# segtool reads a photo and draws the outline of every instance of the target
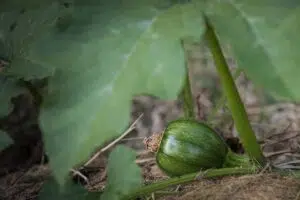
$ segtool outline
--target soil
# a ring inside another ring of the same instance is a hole
[[[284,199],[289,200],[287,199],[293,200],[297,199],[298,194],[300,187],[300,182],[291,178],[283,177],[273,174],[264,174],[262,175],[252,175],[237,177],[226,177],[222,179],[217,180],[213,182],[202,181],[192,186],[193,187],[190,191],[178,198],[178,200],[200,200],[204,199],[211,200],[225,200],[236,199],[240,200],[244,199],[255,200],[267,200],[271,199],[278,200]]]
[[[12,100],[14,108],[10,115],[0,119],[0,129],[5,131],[15,140],[15,144],[0,152],[0,200],[36,200],[43,184],[51,174],[48,164],[48,159],[44,152],[41,134],[37,121],[38,109],[30,95],[24,94]],[[299,169],[299,144],[300,106],[296,104],[287,102],[279,102],[264,93],[258,86],[254,87],[252,83],[242,74],[236,81],[247,110],[251,123],[265,155],[274,166],[285,169]],[[239,200],[290,199],[295,200],[300,198],[300,180],[290,177],[285,177],[270,173],[263,173],[254,175],[232,176],[215,179],[205,179],[175,188],[174,187],[158,192],[154,196],[150,195],[148,199],[185,200],[198,200],[202,199],[215,200]],[[155,155],[144,148],[143,139],[154,133],[158,133],[162,131],[168,122],[182,116],[182,104],[181,100],[168,101],[150,96],[136,96],[132,102],[132,117],[131,124],[140,114],[144,114],[142,118],[137,124],[135,130],[119,142],[129,146],[136,150],[138,155],[135,162],[142,168],[145,185],[146,184],[169,178],[157,167],[154,159]],[[220,97],[221,91],[219,82],[210,56],[204,47],[195,44],[187,47],[191,78],[195,102],[195,110],[198,114],[198,120],[206,120],[211,113]],[[86,178],[73,174],[74,180],[81,183],[90,191],[100,191],[105,187],[106,177],[106,168],[108,151],[102,154],[89,165],[80,171]],[[238,135],[228,109],[222,108],[217,113],[211,122],[216,130],[226,139],[235,152],[243,153],[243,149],[237,139]],[[232,69],[235,69],[235,63],[229,52],[227,56]]]

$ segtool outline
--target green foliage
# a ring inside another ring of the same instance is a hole
[[[222,41],[228,41],[232,47],[239,65],[255,84],[262,87],[273,94],[288,99],[300,101],[299,77],[300,71],[299,65],[300,61],[299,53],[299,41],[300,23],[297,22],[300,15],[300,2],[296,0],[283,1],[279,0],[234,0],[232,1],[210,1],[209,5],[206,12]]]
[[[25,0],[1,0],[0,12],[6,11],[17,10],[22,11],[20,10],[34,9],[43,8],[54,2],[59,2],[59,1],[63,2],[60,0],[29,0],[23,1]]]
[[[0,151],[4,149],[13,143],[13,140],[4,132],[0,130]]]
[[[298,54],[300,24],[296,22],[300,14],[299,0],[282,1],[278,0],[254,0],[208,1],[205,5],[199,0],[192,3],[176,4],[170,0],[155,1],[145,0],[130,0],[126,1],[114,0],[74,0],[72,5],[60,4],[59,1],[49,0],[11,1],[3,0],[0,6],[0,57],[9,61],[9,66],[0,77],[0,117],[10,112],[10,98],[24,91],[16,85],[17,81],[6,77],[15,77],[27,80],[49,77],[49,83],[46,94],[44,94],[39,121],[42,129],[45,146],[56,181],[46,185],[42,197],[47,197],[46,192],[50,192],[47,198],[60,199],[59,185],[63,184],[70,168],[87,158],[94,149],[105,142],[120,134],[128,126],[131,100],[134,95],[144,93],[155,95],[165,99],[176,99],[184,80],[185,71],[184,62],[184,54],[181,43],[182,37],[189,36],[200,40],[205,30],[202,16],[204,12],[211,21],[221,39],[227,40],[232,46],[239,65],[254,82],[273,93],[289,99],[300,101],[299,77],[300,69],[297,65],[300,61]],[[109,184],[101,199],[118,199],[140,183],[140,172],[133,162],[134,154],[123,147],[119,147],[111,154],[109,168]],[[81,189],[67,182],[65,186],[65,195]],[[83,199],[86,192],[78,193],[78,199]]]
[[[136,153],[132,150],[124,146],[118,145],[111,153],[108,162],[108,181],[104,192],[102,196],[101,195],[101,200],[117,200],[122,199],[122,197],[129,194],[132,190],[137,188],[137,187],[141,186],[142,181],[141,170],[135,163]]]
[[[65,176],[71,167],[87,158],[96,147],[122,132],[129,122],[130,105],[133,95],[141,93],[149,93],[164,98],[176,98],[182,84],[185,72],[184,63],[184,53],[179,39],[184,36],[189,35],[200,38],[203,31],[201,27],[203,22],[197,6],[188,4],[172,6],[167,9],[162,9],[155,4],[147,1],[141,1],[133,6],[131,1],[125,5],[121,4],[115,5],[113,0],[102,6],[88,5],[73,7],[67,21],[61,24],[59,29],[53,27],[54,30],[37,39],[31,47],[32,57],[28,57],[38,63],[45,63],[50,66],[55,66],[56,70],[54,74],[49,80],[48,93],[44,97],[44,101],[41,109],[40,124],[44,134],[46,148],[55,177],[62,183]]]
[[[48,33],[53,29],[53,24],[57,22],[58,17],[66,15],[66,11],[67,9],[57,3],[55,3],[41,9],[31,10],[25,10],[21,12],[19,10],[15,10],[0,13],[0,29],[1,33],[0,42],[0,58],[4,58],[9,62],[9,66],[5,70],[3,74],[6,75],[12,75],[19,78],[28,79],[41,78],[52,75],[54,71],[54,67],[45,62],[37,60],[31,47],[36,40]],[[47,49],[47,46],[43,47]]]
[[[0,103],[1,101],[0,108],[0,117],[6,116],[7,115],[11,112],[12,108],[12,105],[10,101],[12,97],[19,95],[20,93],[24,92],[24,89],[20,87],[17,83],[17,80],[12,78],[4,77],[0,75]]]
[[[38,197],[39,200],[54,200],[52,199],[59,200],[66,200],[70,199],[75,200],[99,200],[100,196],[100,193],[98,192],[91,193],[89,192],[84,188],[78,184],[74,183],[70,178],[65,183],[64,187],[60,187],[60,186],[57,182],[53,176],[51,176],[43,185]]]
[[[39,194],[39,199],[42,200],[53,200],[51,199],[60,200],[70,199],[79,200],[99,200],[101,195],[101,200],[120,200],[124,195],[128,195],[130,191],[139,187],[140,187],[142,182],[141,169],[135,164],[136,152],[125,146],[119,145],[112,151],[109,157],[108,162],[108,180],[105,189],[104,193],[96,192],[89,192],[84,188],[78,184],[76,184],[69,177],[66,181],[63,187],[58,183],[56,179],[52,176],[44,184]]]

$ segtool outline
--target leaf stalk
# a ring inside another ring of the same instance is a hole
[[[249,157],[253,159],[261,165],[264,166],[265,162],[265,159],[263,155],[260,147],[258,143],[254,132],[250,124],[245,108],[238,91],[229,69],[229,67],[222,52],[221,47],[218,40],[214,30],[212,26],[206,17],[204,17],[206,22],[206,35],[205,33],[206,40],[210,49],[220,78],[224,93],[227,99],[228,106],[230,110],[238,132],[241,141]]]
[[[183,101],[184,117],[187,119],[195,119],[194,104],[193,97],[191,89],[190,79],[189,74],[189,69],[187,61],[187,57],[185,60],[185,65],[186,71],[184,83],[181,93],[181,98],[182,96]],[[183,41],[181,41],[182,43],[182,48],[184,48]]]

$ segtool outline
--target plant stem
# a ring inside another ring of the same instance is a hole
[[[181,90],[181,95],[183,99],[183,103],[184,105],[183,110],[184,108],[184,114],[185,118],[190,119],[195,119],[194,105],[192,91],[191,92],[191,87],[189,75],[189,70],[187,62],[187,58],[186,57],[185,62],[186,73],[185,76],[184,85],[182,91]],[[183,49],[184,47],[183,40],[182,42],[181,40],[182,46]]]
[[[219,42],[215,33],[207,18],[206,18],[206,38],[207,42],[212,54],[223,88],[224,94],[226,95],[227,99],[228,106],[230,110],[242,143],[247,153],[252,159],[256,160],[262,167],[265,163],[265,159],[263,155],[260,147],[256,139],[255,134],[249,122],[249,120],[240,96],[232,77],[227,63],[222,52]]]
[[[213,119],[217,114],[218,111],[225,105],[226,101],[226,96],[223,92],[222,95],[220,99],[218,101],[214,109],[212,110],[207,119],[208,123],[212,123],[210,122],[214,120]],[[236,80],[240,75],[242,71],[242,69],[241,68],[237,68],[233,75],[233,79]]]
[[[189,75],[188,70],[186,73],[184,87],[182,91],[182,94],[184,106],[184,114],[185,118],[194,119],[195,119],[195,116],[193,102],[193,98],[190,85]]]
[[[195,173],[193,173],[185,175],[178,177],[172,178],[155,183],[154,183],[150,185],[144,186],[132,192],[128,195],[123,198],[125,200],[129,199],[133,199],[139,196],[144,196],[148,194],[150,194],[156,191],[161,190],[170,186],[187,183],[194,181],[196,181],[199,174],[199,172]],[[256,169],[250,166],[249,167],[241,168],[229,168],[213,169],[209,169],[203,172],[202,171],[203,175],[202,174],[201,178],[209,178],[223,176],[229,175],[246,174],[256,173]]]
[[[252,163],[250,158],[248,156],[244,155],[237,154],[232,151],[229,148],[229,150],[226,157],[225,161],[223,165],[223,167],[247,167],[251,166],[259,168],[259,166],[254,165],[257,163]]]

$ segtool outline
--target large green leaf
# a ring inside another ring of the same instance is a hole
[[[219,1],[209,1],[209,6],[206,13],[211,21],[221,39],[227,40],[231,45],[239,65],[257,85],[262,87],[275,95],[294,100],[300,101],[300,78],[299,80],[300,68],[299,66],[300,60],[299,52],[300,48],[300,39],[299,35],[300,29],[300,25],[299,21],[300,15],[300,1],[296,0],[280,1],[282,0],[241,0]]]
[[[136,157],[136,153],[130,148],[120,145],[114,149],[110,155],[107,168],[108,170],[108,179],[106,187],[104,192],[101,196],[101,200],[121,200],[124,195],[128,195],[133,189],[136,189],[141,186],[142,180],[142,174],[141,170],[134,161],[135,161]]]
[[[25,89],[19,86],[17,80],[13,78],[5,77],[1,75],[0,76],[0,103],[1,101],[0,108],[0,118],[8,115],[12,110],[13,106],[11,102],[11,98],[17,96],[22,93],[25,92]],[[0,130],[0,151],[8,146],[13,143],[13,141],[9,136],[9,135],[4,132]]]
[[[156,6],[155,1],[129,1],[125,3],[121,1],[94,1],[89,4],[87,0],[84,5],[72,7],[73,12],[67,19],[60,24],[60,32],[55,29],[37,40],[31,46],[31,52],[27,59],[57,67],[54,75],[49,81],[49,93],[44,96],[44,101],[41,109],[40,122],[44,137],[46,150],[55,176],[61,184],[69,169],[74,165],[87,158],[96,147],[122,132],[129,122],[131,100],[132,96],[141,93],[150,93],[165,98],[175,98],[182,84],[185,70],[184,65],[184,53],[181,47],[180,38],[184,36],[192,36],[200,39],[203,32],[203,23],[199,4],[187,4],[171,6]]]
[[[43,8],[49,5],[54,2],[58,2],[63,0],[1,0],[0,5],[0,12],[7,11],[17,10],[22,11],[20,10],[34,9]]]
[[[28,10],[24,10],[21,12],[18,10],[14,10],[7,12],[0,12],[0,30],[1,34],[0,41],[0,58],[3,58],[9,62],[9,67],[4,71],[5,75],[11,75],[26,79],[41,78],[52,75],[54,71],[54,67],[42,61],[35,60],[31,55],[30,48],[29,48],[32,43],[40,37],[42,37],[51,30],[53,30],[53,26],[58,20],[67,15],[68,9],[57,3],[53,3],[40,9]],[[47,49],[47,46],[43,47]]]
[[[99,200],[100,196],[100,192],[94,192],[92,193],[87,191],[84,187],[77,184],[70,178],[67,180],[63,188],[58,184],[54,177],[51,176],[43,185],[41,191],[39,192],[38,199],[41,200],[54,200],[52,199],[59,200],[70,200],[68,199],[77,200]]]
[[[9,114],[11,111],[13,107],[11,102],[11,98],[16,96],[20,94],[25,91],[24,88],[20,87],[17,83],[17,80],[12,78],[5,77],[0,75],[0,103],[1,101],[0,108],[0,117],[3,117]]]

